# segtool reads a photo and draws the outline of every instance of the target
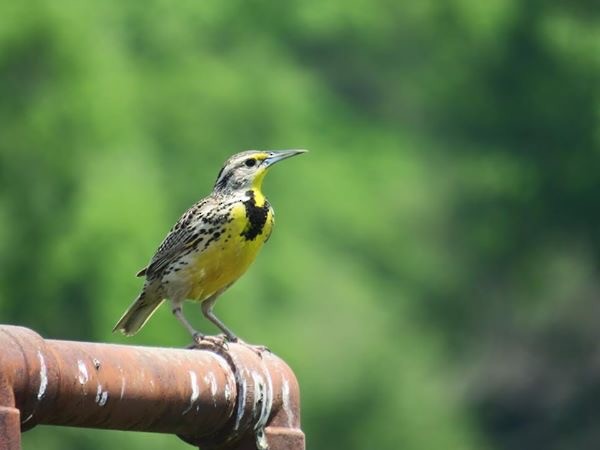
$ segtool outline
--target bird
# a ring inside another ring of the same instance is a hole
[[[202,314],[223,333],[223,339],[229,342],[236,342],[239,338],[212,312],[216,299],[244,274],[269,238],[274,224],[274,210],[262,192],[262,185],[265,175],[274,164],[307,151],[302,149],[289,150],[269,151],[250,150],[235,154],[226,160],[218,175],[211,194],[200,200],[187,210],[174,225],[161,243],[147,266],[137,273],[137,277],[146,277],[140,293],[122,316],[113,329],[129,336],[136,334],[165,300],[169,300],[172,313],[191,335],[194,342],[199,343],[208,336],[196,330],[184,316],[183,304],[186,299],[200,303]]]

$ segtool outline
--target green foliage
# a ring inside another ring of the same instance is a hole
[[[264,188],[278,215],[274,235],[250,271],[216,305],[220,316],[246,340],[267,345],[294,367],[302,387],[303,424],[310,449],[516,449],[594,448],[600,416],[590,400],[600,387],[593,355],[599,351],[598,306],[600,121],[600,12],[594,1],[409,1],[169,2],[87,2],[38,0],[0,4],[0,321],[32,327],[47,337],[183,347],[189,338],[164,307],[137,337],[127,339],[109,332],[136,294],[141,281],[133,277],[183,210],[209,192],[220,165],[232,153],[246,149],[308,148],[312,152],[275,168]],[[176,437],[40,427],[24,435],[24,448],[70,449],[131,448],[190,448]],[[216,331],[197,315],[188,314],[202,330]]]

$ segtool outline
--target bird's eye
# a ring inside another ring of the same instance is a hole
[[[247,167],[251,167],[255,166],[256,162],[256,159],[252,158],[245,160],[245,164]]]

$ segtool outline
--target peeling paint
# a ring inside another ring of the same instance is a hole
[[[78,366],[78,372],[79,372],[78,376],[78,380],[81,385],[86,384],[89,379],[87,368],[85,364],[82,360],[78,360],[77,362]]]
[[[234,366],[239,368],[239,372],[235,371],[233,372],[235,385],[237,388],[237,407],[235,415],[235,420],[233,430],[237,432],[240,428],[242,418],[245,412],[248,386],[247,385],[245,372],[248,370],[241,365],[240,366],[238,359],[234,353],[229,354]],[[235,436],[234,432],[231,436]],[[224,364],[225,360],[223,360]]]
[[[265,410],[264,417],[264,421],[265,427],[271,415],[273,404],[274,398],[274,394],[273,383],[271,378],[271,374],[267,368],[265,368],[266,380],[267,380],[266,393]]]
[[[256,418],[256,409],[260,404],[260,411],[254,428],[257,432],[261,432],[266,425],[271,413],[273,394],[272,381],[268,373],[268,370],[265,369],[265,373],[252,372],[252,376],[255,386],[254,393],[255,391],[255,403],[253,406],[253,414]]]
[[[241,387],[240,392],[238,392],[239,401],[236,413],[236,418],[233,429],[236,431],[239,429],[240,423],[246,404],[246,396],[247,386],[245,378],[242,378]]]
[[[41,352],[39,349],[37,353],[40,363],[40,384],[39,389],[37,395],[37,400],[40,401],[44,397],[48,384],[47,369],[44,358]]]
[[[208,378],[210,386],[210,388],[212,396],[216,396],[216,395],[218,391],[218,387],[217,382],[215,376],[212,372],[208,372],[210,373],[204,379]]]
[[[215,376],[211,371],[204,376],[204,380],[206,384],[210,387],[210,391],[213,402],[213,404],[215,407],[217,406],[216,397],[218,390],[217,382]]]
[[[120,395],[119,399],[122,400],[124,396],[126,385],[126,378],[122,376],[121,377],[121,384]]]
[[[268,442],[265,434],[264,429],[261,429],[257,431],[256,436],[256,445],[258,450],[268,450],[269,448]]]
[[[262,378],[262,376],[254,371],[252,371],[251,376],[254,383],[254,402],[252,406],[252,415],[256,418],[256,412],[257,404],[263,402],[264,396],[264,384]]]
[[[190,381],[192,392],[190,398],[190,403],[189,407],[185,409],[182,413],[182,415],[185,414],[190,411],[194,407],[194,403],[198,400],[199,396],[199,389],[197,381],[197,377],[196,373],[190,370],[191,371],[188,371],[190,377]]]
[[[96,396],[95,400],[98,405],[102,407],[103,406],[107,403],[108,399],[109,396],[108,391],[103,391],[102,389],[102,385],[98,385],[97,390]]]
[[[218,355],[214,355],[216,361],[223,371],[227,379],[227,385],[231,384],[232,385],[236,385],[236,381],[235,377],[232,372],[230,367],[226,360],[221,356]]]
[[[119,399],[122,400],[124,396],[125,392],[126,384],[126,379],[124,375],[122,366],[119,363],[118,367],[120,375],[121,385],[120,391],[120,395]]]
[[[228,403],[230,401],[232,393],[231,394],[231,389],[228,383],[226,385],[225,383],[224,393],[225,399]]]
[[[101,395],[101,397],[98,403],[99,406],[103,406],[107,403],[109,394],[108,393],[107,391],[103,391]]]

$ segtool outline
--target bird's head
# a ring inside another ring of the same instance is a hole
[[[252,150],[239,153],[232,156],[226,161],[219,173],[213,190],[220,192],[229,192],[241,190],[257,189],[260,190],[264,176],[272,165],[284,159],[306,152],[308,150],[295,149],[291,150],[271,151],[260,151]]]

